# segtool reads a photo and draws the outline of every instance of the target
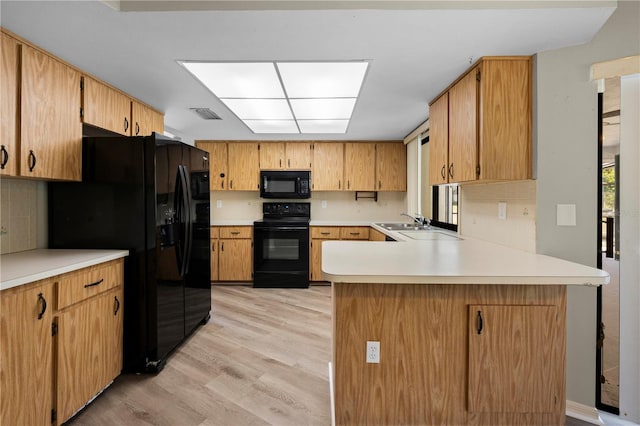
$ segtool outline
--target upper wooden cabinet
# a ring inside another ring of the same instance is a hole
[[[131,101],[131,120],[132,126],[131,130],[132,136],[147,136],[154,132],[161,134],[164,132],[164,116],[151,108],[137,101]]]
[[[376,168],[375,172],[376,178],[376,191],[406,191],[407,187],[407,159],[406,148],[403,142],[378,143],[375,145],[376,155]]]
[[[18,172],[17,168],[18,134],[17,130],[19,125],[18,114],[20,102],[19,93],[19,43],[15,39],[0,32],[0,41],[1,45],[0,58],[0,166],[0,175],[16,176]]]
[[[338,191],[343,189],[344,173],[344,144],[337,142],[325,142],[321,143],[314,143],[313,148],[312,190],[321,191]]]
[[[311,169],[311,143],[303,142],[265,142],[259,144],[259,162],[261,170],[307,170]]]
[[[448,182],[448,158],[449,136],[448,124],[449,114],[449,93],[445,93],[430,105],[429,126],[430,126],[429,137],[429,178],[431,185],[443,184]]]
[[[310,170],[312,166],[312,144],[307,142],[287,142],[285,147],[286,159],[286,168],[294,170]]]
[[[228,169],[228,151],[226,142],[200,141],[196,141],[196,146],[201,149],[205,150],[209,153],[210,187],[211,191],[220,190],[224,190],[228,189],[227,181]]]
[[[345,164],[344,169],[346,185],[345,190],[352,191],[375,191],[376,187],[375,170],[376,172],[375,159],[375,144],[366,142],[345,143],[344,151],[345,153]]]
[[[236,143],[229,143],[227,147],[228,151],[228,189],[233,190],[259,190],[259,158],[258,143],[254,142],[240,142]]]
[[[22,44],[20,138],[20,176],[57,180],[81,180],[82,128],[80,118],[80,72],[29,46]]]
[[[430,180],[432,184],[455,182],[508,180],[523,180],[532,178],[532,84],[531,57],[486,57],[481,59],[441,95],[430,104],[430,141],[434,141],[429,153],[436,158],[430,159]],[[443,145],[448,144],[448,158],[446,162],[446,178],[442,178]],[[445,105],[447,113],[445,118]]]
[[[100,128],[109,130],[113,132],[128,136],[132,135],[131,114],[131,98],[107,85],[87,76],[83,76],[83,122]]]

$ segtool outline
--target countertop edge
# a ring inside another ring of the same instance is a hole
[[[3,264],[8,256],[13,257],[29,257],[31,261],[37,261],[38,256],[45,257],[55,252],[56,255],[60,255],[60,259],[56,259],[56,265],[50,268],[44,269],[36,272],[14,277],[6,280],[0,278],[0,291],[5,290],[63,274],[128,256],[129,252],[126,250],[53,250],[41,249],[39,250],[32,250],[25,252],[13,253],[1,256],[0,260]],[[66,261],[63,259],[65,254],[69,255]]]

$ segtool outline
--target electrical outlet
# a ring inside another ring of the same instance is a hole
[[[507,214],[507,203],[505,202],[499,202],[498,205],[498,219],[501,220],[506,220]]]
[[[327,206],[327,202],[326,200],[322,200],[321,202],[321,206],[324,210]]]
[[[216,200],[216,208],[222,208],[222,200]]]
[[[366,348],[366,363],[380,363],[380,341],[367,341]]]

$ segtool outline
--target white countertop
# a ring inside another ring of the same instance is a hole
[[[373,226],[399,241],[396,242],[340,241],[325,241],[322,247],[322,269],[325,279],[333,282],[358,283],[462,284],[562,285],[581,285],[594,286],[608,284],[610,276],[606,272],[587,266],[543,255],[530,253],[487,242],[465,238],[461,239],[412,240],[397,232],[389,232]]]
[[[7,254],[0,256],[0,291],[21,285],[73,271],[127,256],[129,252],[125,250],[83,250],[49,249],[39,249]]]

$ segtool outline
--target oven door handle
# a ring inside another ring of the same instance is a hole
[[[284,226],[278,225],[276,226],[264,226],[256,227],[256,230],[281,231],[308,231],[309,228],[304,226]]]

